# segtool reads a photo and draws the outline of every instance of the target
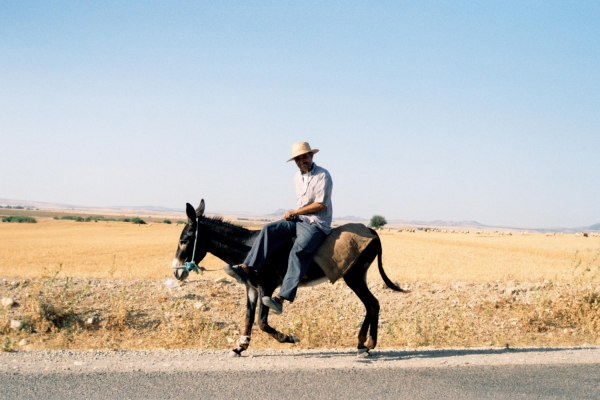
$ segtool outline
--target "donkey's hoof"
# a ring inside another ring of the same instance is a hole
[[[241,357],[241,352],[238,352],[234,350],[233,350],[229,352],[228,357],[233,358],[237,357]]]
[[[361,348],[357,349],[357,357],[361,358],[365,358],[369,356],[369,349],[367,348]]]
[[[292,333],[288,335],[290,342],[295,344],[300,342],[301,340],[294,334]]]
[[[365,344],[366,348],[369,349],[374,349],[375,345],[375,341],[373,340],[372,336],[369,335]]]

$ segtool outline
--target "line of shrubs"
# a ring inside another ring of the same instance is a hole
[[[102,216],[90,216],[86,217],[66,215],[66,216],[57,217],[56,215],[53,219],[58,220],[72,220],[78,222],[89,222],[93,221],[95,222],[102,221],[107,222],[111,221],[118,222],[130,222],[136,224],[147,224],[144,220],[138,217],[128,218],[122,218],[118,219],[114,218],[106,218]],[[35,218],[28,216],[8,216],[2,218],[2,222],[31,223],[37,223],[37,220]],[[172,224],[172,220],[166,219],[162,223],[168,224]],[[185,221],[175,221],[179,224],[185,224]]]
[[[11,205],[1,206],[0,204],[0,208],[10,209],[27,210],[33,210],[35,209],[31,207],[19,206],[9,206]]]
[[[144,220],[138,217],[128,218],[122,218],[118,219],[114,218],[106,218],[102,216],[90,216],[86,217],[66,215],[61,217],[54,217],[55,220],[73,220],[77,222],[89,222],[93,221],[95,222],[102,221],[107,222],[111,221],[120,222],[129,222],[137,224],[147,224]]]
[[[2,222],[17,223],[37,223],[37,221],[35,218],[28,216],[9,216],[2,218]]]
[[[55,220],[73,220],[77,222],[89,222],[93,221],[95,222],[102,221],[109,222],[107,221],[120,222],[131,222],[137,224],[147,224],[144,220],[138,217],[128,218],[118,218],[120,219],[112,218],[108,218],[101,216],[90,216],[86,217],[66,215],[61,217],[54,217]],[[166,219],[162,221],[165,224],[172,224],[172,220]],[[177,224],[185,224],[185,221],[176,221]]]

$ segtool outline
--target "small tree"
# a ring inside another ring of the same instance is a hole
[[[377,229],[387,224],[387,222],[385,218],[383,216],[379,215],[375,215],[371,218],[370,225],[371,227]]]

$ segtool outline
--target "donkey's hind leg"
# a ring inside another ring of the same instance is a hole
[[[269,307],[263,305],[261,299],[265,296],[270,296],[274,293],[274,288],[265,288],[261,287],[260,291],[259,302],[259,325],[260,329],[268,334],[276,340],[281,343],[297,343],[301,341],[293,334],[285,334],[278,331],[269,325],[268,321]]]
[[[363,303],[366,309],[366,315],[358,335],[358,355],[364,354],[375,347],[377,343],[378,325],[379,313],[380,307],[379,302],[370,291],[366,282],[366,268],[360,268],[360,266],[355,266],[359,268],[354,268],[345,275],[344,279],[348,285],[356,294]],[[369,337],[366,336],[369,332]]]

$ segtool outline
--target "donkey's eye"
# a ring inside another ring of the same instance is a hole
[[[180,240],[180,244],[182,245],[186,245],[188,242],[188,240]]]

